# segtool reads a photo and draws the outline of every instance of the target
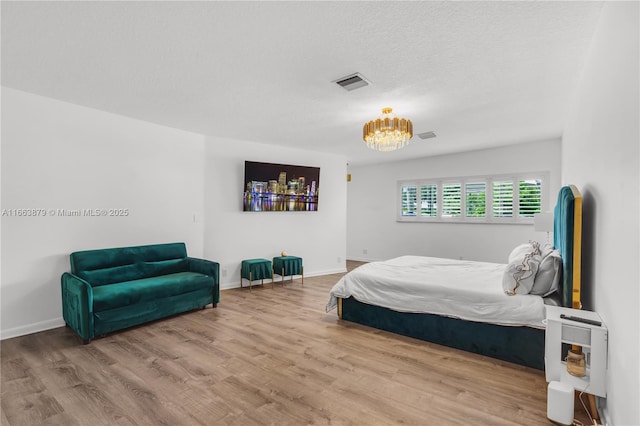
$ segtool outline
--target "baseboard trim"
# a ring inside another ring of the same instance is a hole
[[[35,333],[61,327],[65,325],[64,319],[61,317],[55,319],[43,321],[31,324],[0,331],[0,340],[3,340]]]
[[[600,424],[607,426],[613,426],[606,405],[606,398],[601,398],[603,397],[596,396],[596,406],[600,420]]]
[[[361,257],[353,257],[349,256],[347,260],[370,263],[371,262],[380,261],[381,259],[376,260],[376,259],[367,258]]]

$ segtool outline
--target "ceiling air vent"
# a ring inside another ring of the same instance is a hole
[[[364,87],[370,84],[365,78],[365,77],[358,73],[356,73],[339,79],[334,82],[346,90],[351,91],[359,88]]]
[[[424,140],[424,139],[435,138],[436,136],[435,132],[431,131],[426,132],[416,135],[419,137]]]

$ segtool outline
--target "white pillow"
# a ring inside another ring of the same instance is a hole
[[[508,262],[506,263],[511,263],[520,260],[521,262],[525,254],[533,251],[533,246],[531,241],[527,243],[521,244],[514,248],[510,254],[508,258]]]
[[[541,261],[538,268],[530,294],[540,295],[544,297],[557,291],[559,286],[560,274],[562,262],[560,253],[550,245],[546,245],[541,252]]]
[[[521,245],[515,248],[510,255],[508,264],[503,275],[503,289],[508,295],[523,294],[529,294],[534,285],[535,277],[542,259],[539,243],[533,241],[529,243]]]

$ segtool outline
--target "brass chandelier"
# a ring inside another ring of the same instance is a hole
[[[382,115],[375,119],[364,124],[363,129],[363,138],[368,148],[379,151],[394,151],[405,147],[413,135],[412,121],[404,118],[399,118],[392,112],[392,108],[382,108]]]

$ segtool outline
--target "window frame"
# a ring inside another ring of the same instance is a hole
[[[549,181],[550,171],[533,172],[485,175],[416,179],[408,180],[401,180],[397,182],[398,201],[396,205],[396,222],[454,223],[503,224],[533,224],[533,216],[524,218],[521,214],[520,181],[540,180],[540,212],[549,211]],[[493,188],[494,182],[504,182],[511,181],[513,185],[512,204],[512,216],[494,217],[493,208]],[[477,184],[482,182],[485,186],[485,217],[467,216],[467,184]],[[451,184],[460,185],[460,216],[442,216],[443,202],[443,186]],[[422,187],[427,185],[435,185],[436,191],[436,216],[422,216]],[[416,202],[416,215],[403,215],[402,208],[402,200],[403,188],[415,186]]]

